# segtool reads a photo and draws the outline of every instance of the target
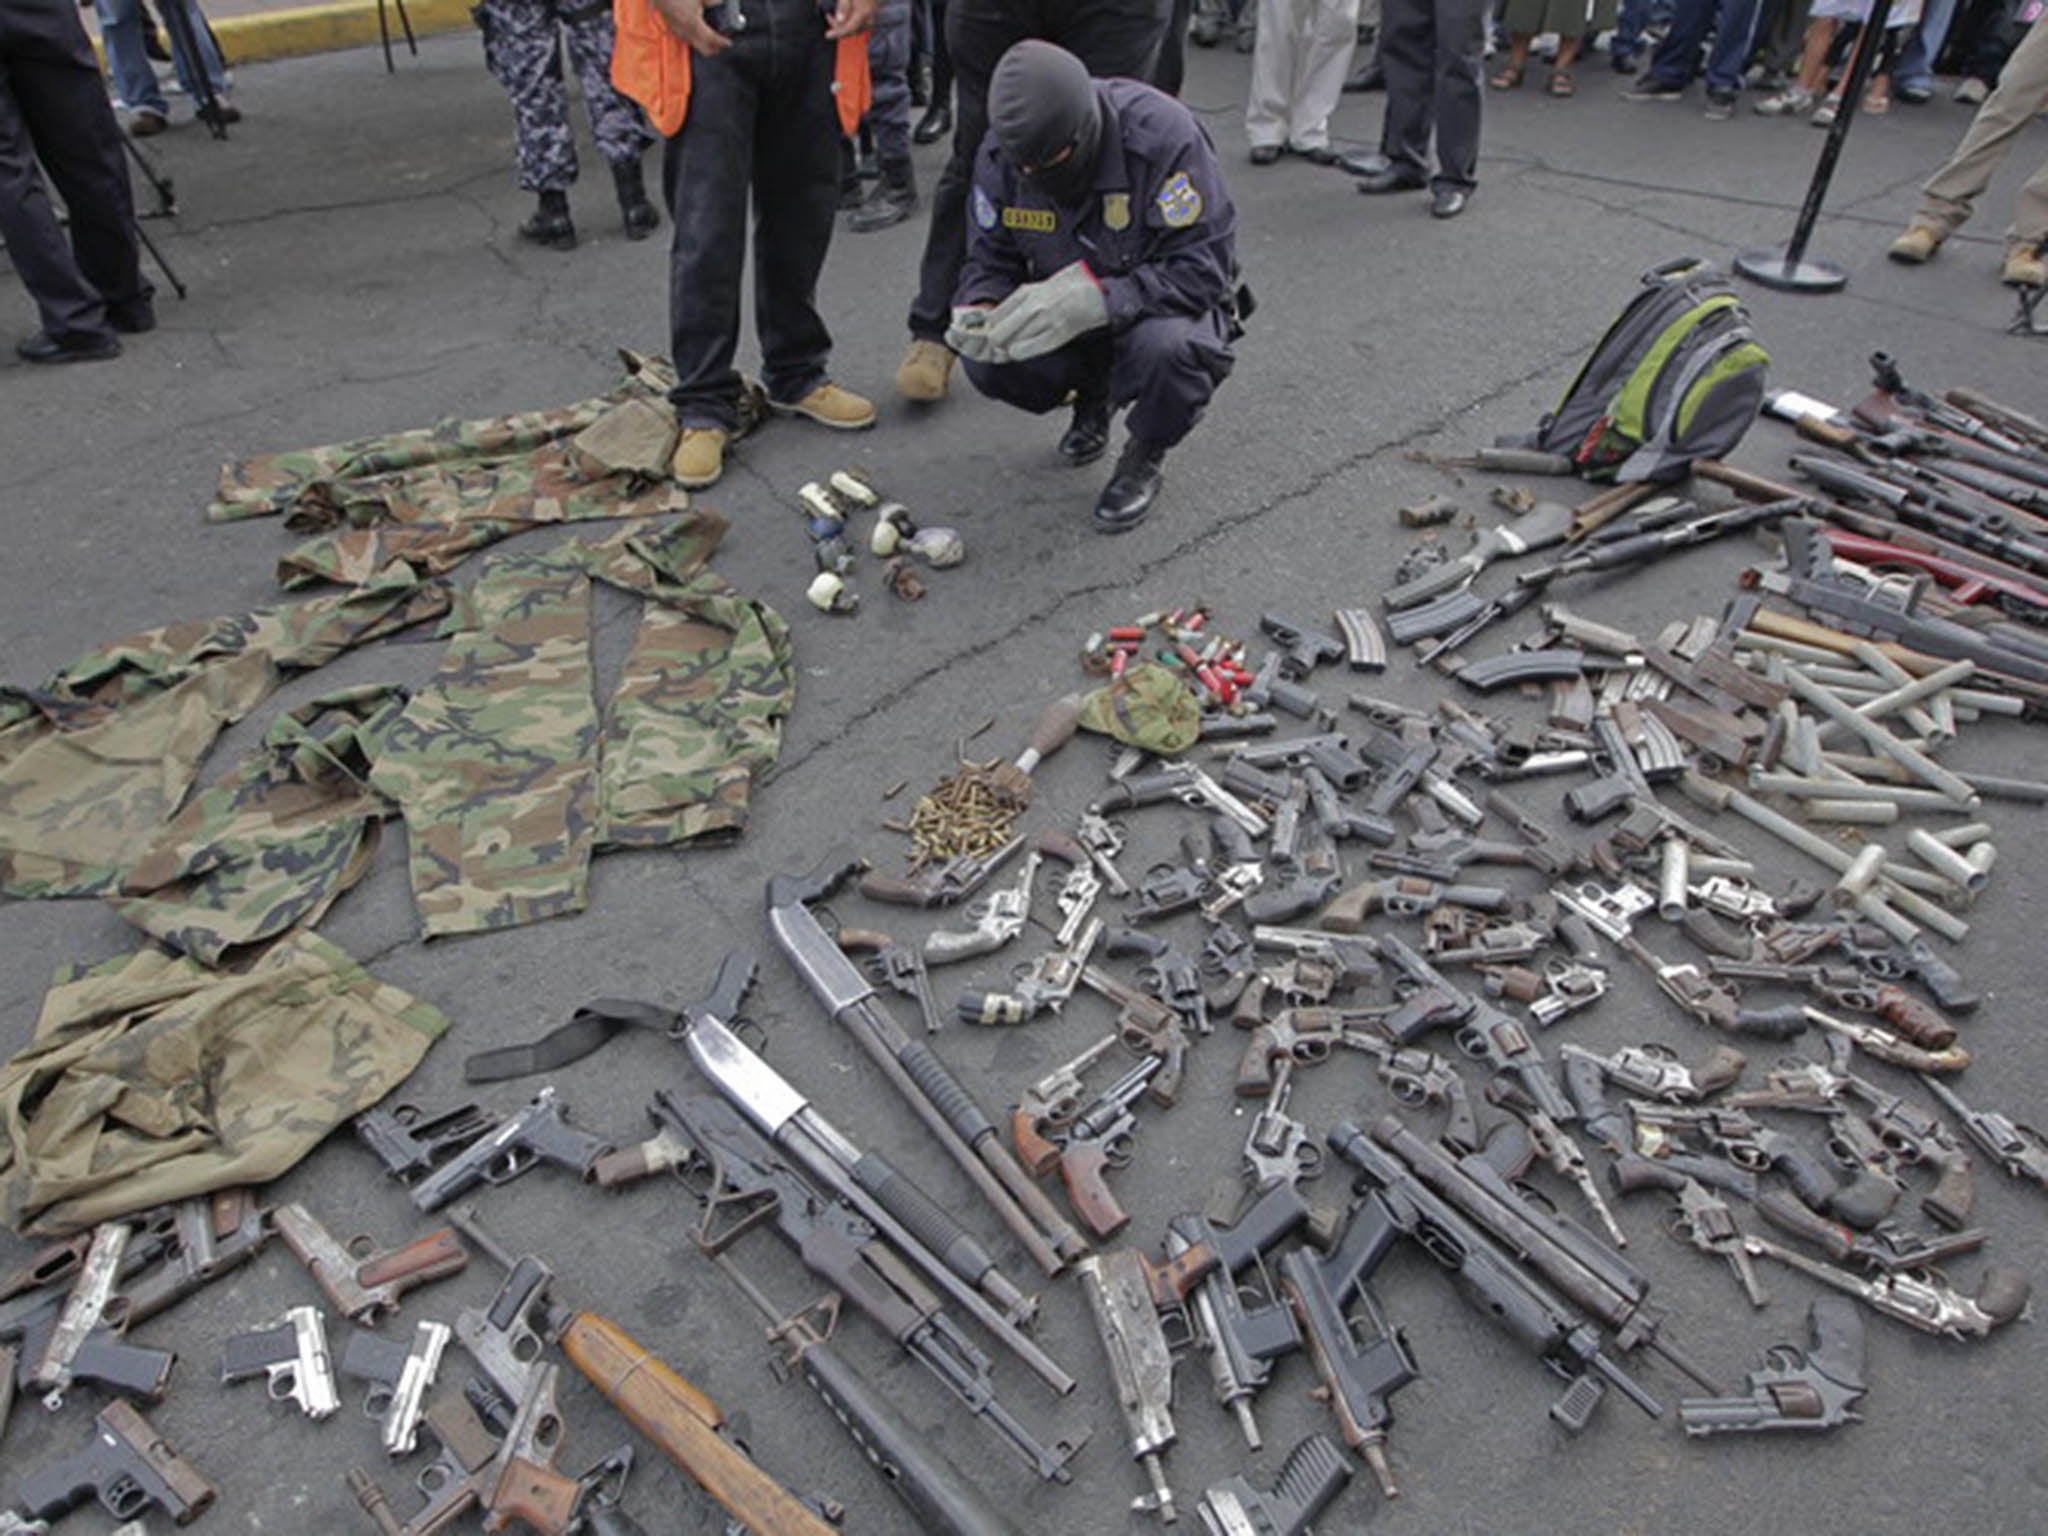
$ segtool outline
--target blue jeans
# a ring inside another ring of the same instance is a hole
[[[117,95],[132,110],[168,115],[168,104],[145,50],[143,19],[140,0],[95,0],[104,49]],[[224,66],[196,0],[163,0],[167,4],[184,5],[208,82],[217,96],[226,90]],[[176,35],[172,34],[172,51],[177,77],[188,93],[196,95],[198,75]]]
[[[1955,15],[1957,0],[1925,0],[1921,20],[1907,38],[1897,57],[1893,73],[1894,88],[1932,91],[1935,83],[1934,66],[1941,52]]]
[[[1710,27],[1715,34],[1704,72],[1709,92],[1731,95],[1740,91],[1760,0],[1679,0],[1670,28],[1654,53],[1645,78],[1674,87],[1686,85],[1695,70],[1701,46]]]

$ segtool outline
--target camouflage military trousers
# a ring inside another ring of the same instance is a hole
[[[340,1124],[370,1107],[405,1078],[449,1023],[438,1009],[373,977],[339,947],[303,932],[281,940],[240,974],[219,974],[152,947],[103,964],[61,972],[47,996],[30,1044],[0,1068],[0,1217],[23,1235],[58,1235],[169,1201],[280,1176]]]
[[[487,67],[506,89],[513,105],[521,187],[530,191],[566,191],[577,178],[577,157],[569,124],[561,54],[564,39],[591,118],[593,135],[602,158],[615,167],[636,160],[655,140],[638,107],[616,91],[609,80],[615,33],[609,0],[482,0],[475,13],[483,33]]]
[[[377,849],[380,823],[398,808],[369,785],[369,774],[389,732],[409,702],[404,688],[369,684],[316,699],[273,720],[261,747],[188,802],[125,872],[115,904],[121,915],[179,951],[213,967],[227,963],[233,951],[318,921],[333,901],[365,875]]]
[[[454,639],[437,675],[389,730],[370,778],[373,787],[400,804],[408,825],[411,876],[425,937],[495,929],[580,910],[587,903],[588,862],[595,848],[654,846],[744,829],[752,782],[779,753],[782,720],[794,701],[794,672],[788,631],[774,610],[740,596],[703,565],[727,526],[714,514],[697,510],[659,531],[624,530],[600,542],[567,541],[553,550],[492,558],[472,590],[473,625]],[[646,597],[639,629],[602,720],[594,705],[589,640],[592,578]]]

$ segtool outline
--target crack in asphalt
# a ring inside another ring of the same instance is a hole
[[[1025,615],[1013,624],[937,660],[892,688],[889,694],[833,725],[817,744],[779,760],[774,774],[778,781],[798,773],[815,757],[842,745],[850,733],[888,714],[911,698],[928,681],[1007,644],[1026,631],[1055,619],[1074,603],[1143,583],[1161,570],[1212,545],[1241,528],[1313,496],[1334,481],[1361,468],[1383,454],[1429,440],[1447,431],[1456,417],[1488,405],[1565,366],[1576,367],[1577,352],[1567,352],[1565,364],[1549,362],[1514,377],[1402,435],[1356,451],[1310,474],[1306,480],[1240,513],[1220,518],[1154,557],[1111,579],[1064,589],[1056,603]]]

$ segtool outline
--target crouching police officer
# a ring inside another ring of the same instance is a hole
[[[1072,418],[1058,449],[1070,464],[1089,464],[1107,449],[1113,410],[1128,405],[1127,443],[1093,513],[1098,530],[1117,533],[1136,525],[1149,511],[1162,485],[1164,454],[1190,432],[1231,366],[1238,305],[1234,255],[1235,214],[1206,133],[1178,100],[1132,80],[1092,80],[1076,56],[1035,38],[1014,44],[997,64],[988,95],[990,130],[977,157],[969,205],[969,244],[947,337],[980,392],[1040,414],[1072,400]]]

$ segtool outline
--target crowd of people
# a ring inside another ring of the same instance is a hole
[[[1071,412],[1058,451],[1076,465],[1105,455],[1121,410],[1127,435],[1093,520],[1109,533],[1136,525],[1159,496],[1167,453],[1191,431],[1224,378],[1251,299],[1236,269],[1234,203],[1210,136],[1177,98],[1187,46],[1231,45],[1251,55],[1244,123],[1253,167],[1291,156],[1342,167],[1369,196],[1426,190],[1434,217],[1457,218],[1475,192],[1483,95],[1518,89],[1548,50],[1544,90],[1568,97],[1600,45],[1632,102],[1674,102],[1703,74],[1706,116],[1731,117],[1745,89],[1757,114],[1827,122],[1840,110],[1845,51],[1871,21],[1871,0],[1255,0],[480,0],[485,60],[512,100],[520,183],[537,201],[519,234],[549,248],[575,245],[568,194],[578,172],[562,61],[567,50],[631,239],[660,226],[641,171],[645,150],[663,141],[662,192],[671,221],[670,338],[677,373],[674,478],[688,488],[717,482],[732,444],[764,415],[781,412],[847,431],[874,423],[875,406],[830,379],[830,333],[816,306],[817,281],[837,226],[859,233],[927,217],[896,390],[927,407],[945,399],[957,364],[980,392],[1037,413]],[[9,0],[0,6],[0,234],[38,307],[43,327],[17,349],[34,363],[104,358],[155,319],[140,270],[119,124],[73,0]],[[1963,222],[2021,131],[2048,107],[2048,29],[2043,0],[1891,0],[1864,113],[1930,100],[1943,63],[1978,113],[1888,254],[1925,263]],[[95,0],[112,88],[137,136],[163,131],[170,117],[149,58],[142,0]],[[170,28],[174,68],[205,114],[229,122],[228,76],[196,0],[157,0],[181,8],[190,25]],[[2006,240],[2003,280],[2039,288],[2048,233],[2048,165],[2023,186]],[[1346,90],[1386,92],[1378,150],[1339,156],[1328,123]],[[735,367],[750,240],[762,382],[749,386]],[[951,152],[925,198],[910,147],[950,137]],[[36,161],[71,213],[64,237]]]

